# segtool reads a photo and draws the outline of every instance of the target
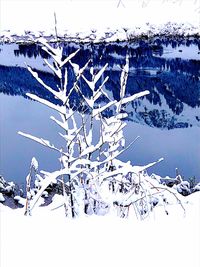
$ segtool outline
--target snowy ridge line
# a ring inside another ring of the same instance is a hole
[[[93,43],[109,42],[107,43],[113,42],[130,41],[141,38],[150,38],[166,36],[167,37],[200,37],[200,31],[199,26],[195,26],[189,23],[175,23],[169,22],[160,26],[148,23],[140,26],[139,25],[132,28],[124,28],[124,27],[112,30],[109,28],[100,31],[93,29],[87,31],[79,32],[71,32],[66,29],[66,30],[58,32],[58,36],[56,36],[54,31],[37,31],[25,30],[19,34],[10,30],[6,30],[0,31],[0,42],[5,43],[26,42],[30,43],[37,42],[39,38],[43,37],[50,42],[55,42],[59,41],[80,43],[81,42],[86,43],[95,42]]]

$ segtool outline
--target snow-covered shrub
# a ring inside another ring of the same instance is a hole
[[[157,163],[157,161],[141,167],[134,167],[128,162],[127,164],[116,159],[137,140],[137,138],[127,145],[124,137],[123,130],[126,126],[125,119],[127,115],[126,110],[126,105],[139,97],[147,95],[150,92],[146,91],[127,97],[125,96],[129,67],[129,59],[127,54],[125,64],[122,69],[120,84],[120,88],[115,90],[120,90],[120,99],[117,101],[110,97],[106,90],[106,83],[109,77],[104,77],[104,73],[107,67],[107,63],[101,70],[96,69],[91,59],[82,67],[76,64],[73,60],[79,49],[67,57],[63,57],[63,50],[58,44],[55,48],[49,45],[45,40],[41,39],[40,41],[44,49],[52,58],[54,64],[50,64],[46,59],[45,62],[58,78],[60,82],[57,89],[52,88],[46,84],[39,78],[38,74],[29,67],[28,68],[31,73],[49,92],[53,94],[55,99],[60,101],[61,105],[56,104],[32,94],[26,94],[32,99],[44,104],[58,113],[59,119],[52,116],[51,119],[61,128],[59,134],[64,143],[62,147],[57,147],[48,140],[19,132],[22,135],[54,151],[60,152],[60,169],[51,173],[44,171],[41,172],[42,176],[37,173],[38,165],[34,160],[32,160],[29,174],[26,179],[27,183],[27,190],[26,209],[25,214],[30,214],[33,209],[47,189],[49,185],[57,181],[61,182],[63,189],[63,201],[62,205],[65,209],[65,215],[72,218],[84,215],[92,215],[90,214],[103,215],[109,213],[113,213],[121,217],[128,217],[130,209],[133,208],[136,216],[142,219],[148,216],[155,205],[155,197],[162,198],[165,187],[160,185],[158,179],[153,179],[146,174],[146,169]],[[75,108],[71,103],[71,97],[74,93],[79,97],[81,106]],[[84,81],[88,87],[89,94],[82,92],[80,81]],[[35,185],[37,190],[32,195],[31,186],[31,180],[34,175],[35,179]],[[68,82],[69,75],[73,75],[74,81],[71,87]],[[112,109],[113,113],[109,116],[105,116],[105,110]],[[103,101],[98,101],[103,97],[107,99],[106,103]],[[84,73],[89,70],[89,74]]]
[[[4,202],[5,200],[5,199],[2,193],[0,193],[0,202]]]
[[[190,188],[193,189],[197,184],[198,183],[196,178],[194,175],[192,178],[191,176],[188,180],[190,184]]]
[[[190,183],[187,181],[183,181],[181,182],[177,185],[173,187],[181,194],[185,196],[189,195],[190,193],[191,195]]]
[[[21,205],[22,205],[23,208],[26,204],[26,199],[18,195],[14,197],[14,199],[16,202],[17,203]]]
[[[195,192],[200,191],[200,183],[196,184],[192,189],[192,192]]]
[[[30,169],[29,173],[26,178],[26,194],[27,192],[26,198],[25,211],[25,215],[31,215],[30,203],[32,199],[33,199],[40,189],[41,189],[42,185],[43,178],[39,175],[38,170],[38,163],[35,157],[33,157],[31,162]],[[43,197],[47,197],[48,196],[48,192],[44,190],[41,196]],[[31,181],[34,182],[35,187],[32,187],[31,189]],[[21,198],[19,199],[15,198],[15,200],[21,200]],[[40,204],[44,202],[43,201],[41,202],[40,200]]]
[[[21,198],[23,194],[23,190],[19,188],[19,186],[11,181],[9,182],[5,180],[1,175],[0,178],[0,202],[1,202],[5,205],[10,207],[13,208],[21,207],[22,206],[17,204],[22,204],[16,199],[18,194],[20,194],[19,198]]]
[[[14,194],[15,188],[15,184],[11,181],[12,182],[7,182],[1,175],[0,178],[0,192],[2,193],[10,196]]]

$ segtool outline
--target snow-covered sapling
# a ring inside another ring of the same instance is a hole
[[[38,164],[37,160],[33,157],[30,165],[30,169],[29,173],[26,178],[26,198],[25,211],[24,215],[31,215],[30,202],[34,194],[32,190],[31,189],[31,180],[35,180],[36,175],[38,170]]]
[[[61,104],[59,105],[32,94],[27,94],[30,98],[39,102],[52,109],[58,113],[60,119],[51,115],[51,118],[60,128],[59,134],[63,141],[63,147],[57,147],[48,140],[19,132],[22,135],[54,151],[59,152],[61,166],[59,170],[52,172],[42,171],[43,178],[36,180],[37,188],[37,192],[31,201],[30,192],[30,186],[33,169],[35,172],[34,162],[31,163],[30,173],[27,177],[27,195],[26,214],[30,214],[33,209],[48,186],[53,182],[60,180],[63,186],[63,205],[65,208],[65,215],[72,218],[84,215],[97,214],[105,214],[109,212],[117,213],[119,217],[124,217],[128,216],[130,207],[133,207],[137,215],[142,219],[149,214],[151,210],[152,196],[155,192],[159,194],[158,184],[145,174],[146,169],[161,161],[162,159],[142,167],[134,167],[129,163],[122,162],[116,159],[136,141],[138,137],[130,143],[126,144],[123,131],[126,126],[125,119],[127,115],[125,108],[130,102],[149,93],[150,92],[146,91],[130,96],[126,97],[126,87],[129,69],[129,58],[127,54],[122,71],[120,81],[120,98],[118,101],[110,97],[107,92],[106,87],[106,83],[109,78],[104,76],[107,65],[106,63],[101,69],[95,67],[91,59],[81,67],[75,63],[74,58],[79,51],[79,49],[72,53],[66,57],[63,56],[63,48],[58,43],[56,48],[49,45],[44,39],[40,39],[43,49],[52,57],[53,65],[46,60],[46,63],[60,81],[56,90],[50,87],[29,66],[28,68],[31,73],[41,85],[53,95],[55,99],[59,100]],[[74,94],[78,95],[80,105],[75,109],[71,102],[71,96]],[[88,94],[83,93],[80,81],[84,81],[88,88]],[[111,116],[105,116],[105,112],[110,108],[114,111]],[[69,82],[70,75],[73,75],[73,81],[70,86]],[[100,101],[102,97],[106,98],[108,102]]]

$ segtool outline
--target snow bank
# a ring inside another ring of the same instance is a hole
[[[56,11],[58,35],[67,39],[72,38],[77,39],[98,41],[104,39],[111,41],[118,39],[127,39],[127,37],[134,37],[143,34],[152,35],[165,33],[182,34],[199,34],[199,16],[200,8],[198,0],[142,0],[122,0],[120,6],[118,0],[103,1],[97,0],[92,1],[90,0],[65,0],[53,1],[47,0],[37,1],[31,0],[25,1],[19,0],[15,1],[9,0],[1,0],[1,40],[10,41],[18,39],[23,36],[30,40],[40,36],[48,36],[55,35],[55,24],[54,13]]]
[[[109,217],[93,217],[74,220],[68,220],[64,218],[64,209],[60,209],[50,212],[47,207],[43,208],[38,208],[35,212],[33,217],[24,217],[22,209],[12,210],[0,204],[1,220],[1,267],[26,266],[32,267],[39,266],[58,267],[67,266],[135,266],[139,267],[148,266],[161,267],[178,266],[185,267],[187,266],[198,267],[200,263],[199,253],[200,245],[200,212],[199,208],[200,204],[200,193],[198,192],[185,198],[186,218],[179,212],[180,208],[175,206],[171,207],[174,211],[173,216],[166,216],[162,210],[158,210],[150,220],[140,222],[133,219],[126,220]]]

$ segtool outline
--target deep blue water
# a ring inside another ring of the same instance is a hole
[[[178,39],[160,38],[149,41],[140,41],[132,43],[95,44],[62,44],[64,48],[63,58],[78,48],[82,48],[73,61],[82,66],[91,58],[95,70],[108,63],[108,67],[105,73],[109,78],[105,88],[115,99],[119,99],[120,73],[128,51],[130,58],[130,68],[126,94],[130,95],[145,90],[151,91],[149,95],[130,104],[127,108],[129,115],[125,134],[128,141],[140,134],[140,139],[131,149],[121,156],[125,161],[130,160],[137,165],[147,164],[163,156],[165,161],[150,169],[148,173],[155,172],[163,176],[174,176],[176,166],[180,173],[187,178],[195,176],[200,180],[200,53],[200,39]],[[56,89],[57,80],[44,64],[43,59],[48,57],[39,45],[11,44],[0,45],[0,72],[1,130],[1,174],[7,179],[23,182],[29,169],[30,160],[34,156],[38,159],[41,169],[52,170],[59,168],[58,155],[51,153],[37,144],[18,135],[17,130],[28,132],[51,140],[59,144],[56,126],[49,119],[53,111],[27,98],[25,94],[30,92],[55,102],[53,96],[45,91],[26,69],[24,62],[38,70],[40,78]],[[71,100],[72,106],[80,106],[78,94],[73,94]],[[89,92],[86,84],[81,79],[80,85],[83,92],[88,96]],[[73,74],[68,84],[73,83]],[[109,109],[104,116],[109,116]],[[86,76],[90,75],[86,72]]]

